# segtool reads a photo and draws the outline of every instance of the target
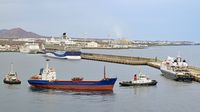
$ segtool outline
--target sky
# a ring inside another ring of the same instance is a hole
[[[115,38],[126,38],[132,40],[179,40],[200,41],[200,0],[0,0],[0,29],[9,29],[19,27],[25,30],[37,33],[38,34],[46,36],[60,36],[65,31],[69,36],[74,37],[82,37]]]

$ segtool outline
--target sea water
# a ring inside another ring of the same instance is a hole
[[[161,76],[161,72],[159,70],[146,66],[136,66],[111,63],[86,60],[68,60],[50,59],[49,66],[54,67],[57,72],[57,79],[70,79],[75,76],[80,76],[87,80],[98,80],[103,78],[103,67],[106,65],[108,77],[117,77],[118,79],[114,87],[113,92],[77,92],[56,90],[38,89],[32,89],[27,81],[32,75],[39,73],[40,68],[44,67],[46,58],[41,54],[32,54],[12,53],[0,53],[0,78],[2,81],[0,84],[0,112],[11,112],[15,111],[20,112],[59,112],[63,111],[68,112],[199,112],[200,110],[199,106],[200,98],[200,83],[196,82],[188,83],[174,81]],[[200,51],[199,53],[200,46],[177,46],[173,47],[169,46],[163,47],[153,47],[145,49],[98,50],[82,50],[82,52],[97,53],[119,55],[150,57],[156,57],[164,60],[167,56],[175,56],[180,55],[187,60],[190,65],[200,67]],[[119,87],[119,81],[127,80],[131,80],[134,74],[139,73],[140,71],[149,76],[150,78],[158,81],[157,86],[145,87]],[[10,71],[10,64],[14,62],[14,71],[16,71],[22,83],[21,85],[8,85],[3,83],[4,75]]]

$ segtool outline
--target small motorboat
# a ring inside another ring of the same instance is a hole
[[[140,75],[135,74],[133,79],[130,81],[125,81],[119,82],[120,86],[153,86],[157,84],[157,81],[156,80],[152,80],[150,79],[145,75],[141,73],[138,74]]]
[[[11,71],[7,74],[6,74],[4,79],[3,82],[7,84],[21,84],[21,82],[18,78],[17,72],[13,72],[13,62],[11,65]]]

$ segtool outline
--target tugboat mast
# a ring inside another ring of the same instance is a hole
[[[14,72],[13,67],[13,63],[11,63],[11,68],[10,73],[14,73],[13,70]]]

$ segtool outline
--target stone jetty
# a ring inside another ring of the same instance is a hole
[[[158,57],[152,58],[139,57],[123,56],[112,55],[102,54],[86,53],[82,53],[81,57],[82,59],[98,61],[108,62],[121,64],[134,65],[145,65],[155,68],[160,69],[161,63],[162,61],[158,59],[156,58]],[[189,70],[191,71],[192,75],[193,76],[195,81],[200,82],[200,68],[191,66],[189,66]]]
[[[146,65],[150,62],[155,62],[150,64],[152,65],[150,66],[154,66],[155,63],[155,67],[156,69],[156,65],[159,63],[161,63],[161,61],[160,61],[156,58],[153,59],[153,58],[136,57],[122,56],[110,55],[104,54],[100,54],[86,53],[82,53],[81,58],[83,59],[90,60],[101,61],[115,63],[121,64],[134,65]]]

